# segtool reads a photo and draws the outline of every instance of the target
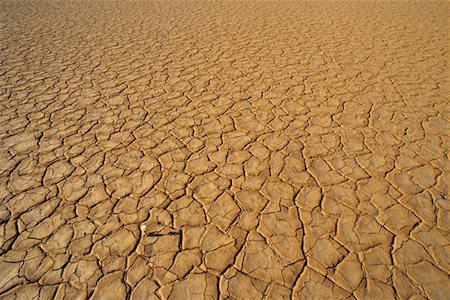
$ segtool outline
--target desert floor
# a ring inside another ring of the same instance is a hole
[[[448,194],[448,97],[450,93],[448,65],[449,2],[417,1],[119,1],[0,1],[0,295],[0,299],[126,299],[408,299],[449,299],[450,274],[450,206]]]

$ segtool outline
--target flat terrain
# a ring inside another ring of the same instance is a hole
[[[113,1],[0,1],[0,299],[139,299],[449,299],[450,286],[449,128],[449,2],[419,1]]]

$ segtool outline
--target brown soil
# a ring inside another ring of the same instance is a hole
[[[126,299],[397,299],[449,299],[450,277],[450,205],[448,196],[449,136],[448,2],[422,1],[100,1],[0,1],[0,299]]]

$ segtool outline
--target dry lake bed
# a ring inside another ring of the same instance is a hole
[[[0,0],[0,299],[368,299],[449,299],[450,288],[449,120],[449,1],[85,1]]]

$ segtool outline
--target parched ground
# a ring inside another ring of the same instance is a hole
[[[449,299],[450,282],[449,140],[449,6],[448,2],[420,1],[128,1],[0,1],[0,299],[9,299],[289,299]]]

